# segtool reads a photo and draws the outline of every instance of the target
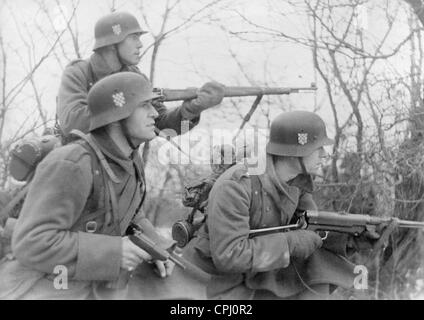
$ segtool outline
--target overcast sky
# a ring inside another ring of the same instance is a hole
[[[268,82],[276,86],[308,86],[315,78],[310,49],[291,42],[270,40],[259,42],[242,41],[232,36],[220,26],[232,31],[262,31],[245,22],[239,14],[247,18],[255,24],[270,27],[295,37],[301,37],[309,32],[308,21],[302,12],[296,12],[284,1],[238,0],[224,1],[210,11],[212,19],[207,19],[169,37],[160,48],[155,81],[155,86],[172,88],[199,87],[206,81],[213,79],[228,85],[249,85],[248,81],[232,57],[231,52],[236,55],[248,77],[258,85]],[[4,40],[8,47],[7,55],[8,61],[7,72],[9,88],[24,75],[27,67],[22,65],[19,55],[28,62],[28,50],[24,47],[22,37],[28,42],[33,41],[35,49],[35,61],[44,54],[49,46],[40,30],[54,39],[52,28],[35,0],[1,0],[1,27]],[[109,12],[111,1],[97,1],[81,0],[76,14],[82,53],[84,57],[89,57],[93,43],[94,25],[98,18]],[[43,108],[47,109],[50,119],[55,115],[55,99],[59,87],[62,70],[55,59],[49,58],[37,72],[35,78],[42,95]],[[9,113],[8,119],[10,134],[22,121],[22,115],[33,108],[32,88],[27,88],[19,97],[16,111]],[[193,13],[194,8],[200,8],[211,1],[184,0],[178,10],[171,15],[168,29],[179,24]],[[160,27],[161,17],[166,1],[162,0],[143,1],[150,26],[156,34]],[[366,17],[362,21],[371,39],[378,36],[385,31],[380,28],[381,14],[376,8],[368,6],[365,10]],[[284,101],[298,109],[313,109],[313,94],[294,95]],[[141,18],[139,6],[140,1],[116,1],[116,9],[132,12],[138,17],[143,27],[147,27]],[[405,16],[400,13],[398,17],[399,23],[389,42],[394,44],[405,37],[408,31]],[[66,26],[55,1],[42,1],[54,16],[54,23],[59,31]],[[397,70],[408,69],[407,51],[392,60]],[[140,63],[140,69],[149,76],[150,50]],[[317,101],[321,103],[326,100],[323,82],[318,81]],[[74,58],[72,43],[69,37],[65,36],[65,50],[71,58]],[[69,17],[72,11],[69,2],[62,1],[61,10]],[[319,110],[322,115],[332,121],[331,113],[328,105]],[[152,43],[152,35],[148,34],[141,38],[146,47]],[[388,72],[387,65],[375,65],[383,72]],[[256,37],[248,37],[252,40],[262,40],[263,36]],[[247,106],[252,102],[253,98],[244,100]],[[276,105],[275,114],[280,111]],[[235,125],[229,121],[226,126]]]

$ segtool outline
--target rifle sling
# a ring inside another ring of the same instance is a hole
[[[97,157],[101,165],[102,169],[106,172],[108,177],[104,176],[105,183],[108,190],[106,193],[106,204],[110,203],[111,207],[113,222],[112,226],[109,227],[110,218],[108,214],[109,211],[108,204],[105,209],[96,211],[93,215],[97,215],[103,211],[107,211],[106,212],[104,227],[102,230],[103,233],[108,232],[108,228],[114,229],[117,235],[121,235],[120,228],[120,223],[119,214],[118,203],[114,187],[112,182],[119,183],[121,179],[118,179],[113,171],[107,162],[103,154],[99,148],[94,138],[94,137],[86,135],[78,130],[73,130],[71,133],[79,137],[86,142],[91,148]]]
[[[119,183],[121,182],[116,176],[113,171],[110,167],[105,158],[103,154],[99,148],[96,142],[94,137],[92,136],[85,135],[85,134],[78,130],[72,130],[71,133],[76,135],[88,143],[95,153],[106,172],[110,178],[114,183]]]

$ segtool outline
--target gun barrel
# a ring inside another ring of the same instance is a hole
[[[389,223],[391,220],[391,218],[383,218],[360,214],[352,214],[344,212],[336,212],[320,211],[308,210],[306,214],[307,218],[307,223],[310,225],[328,225],[343,226],[366,225],[379,225],[383,223]]]
[[[404,228],[413,228],[420,229],[420,228],[424,229],[424,222],[413,221],[403,220],[399,220],[398,222],[398,226]]]
[[[310,87],[292,87],[294,88],[286,87],[225,87],[224,93],[224,97],[242,97],[247,96],[270,95],[281,95],[286,94],[297,93],[303,91],[313,91],[317,90],[317,86],[313,85]],[[179,89],[164,89],[156,88],[153,90],[159,93],[163,96],[162,101],[177,101],[188,100],[196,98],[197,94],[198,88]]]
[[[387,217],[378,217],[360,214],[351,214],[343,212],[312,211],[307,211],[307,216],[308,224],[315,225],[313,224],[326,225],[345,226],[374,225],[389,224],[392,220],[397,218]],[[398,227],[407,228],[424,228],[424,222],[404,220],[397,219],[397,223]]]

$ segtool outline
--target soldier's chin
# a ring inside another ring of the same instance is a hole
[[[157,137],[156,133],[155,133],[154,129],[152,129],[151,134],[149,136],[149,141],[152,140]]]
[[[140,56],[136,56],[134,59],[134,61],[133,65],[138,65],[140,63],[141,59],[141,57]]]

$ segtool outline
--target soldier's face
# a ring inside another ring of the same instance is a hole
[[[154,107],[152,106],[151,101],[147,101],[141,103],[134,111],[131,116],[123,121],[123,123],[126,128],[128,134],[133,143],[137,146],[143,143],[151,140],[156,137],[155,131],[155,120],[158,116],[158,113]]]
[[[140,62],[141,58],[141,49],[143,46],[140,39],[141,34],[135,33],[136,34],[131,34],[127,36],[124,40],[117,45],[117,49],[119,57],[122,63],[126,65],[136,65]]]
[[[314,174],[318,173],[318,171],[322,165],[324,160],[328,155],[324,148],[325,147],[320,147],[320,148],[316,150],[311,154],[310,155],[303,158],[304,160],[305,167],[308,173]]]

